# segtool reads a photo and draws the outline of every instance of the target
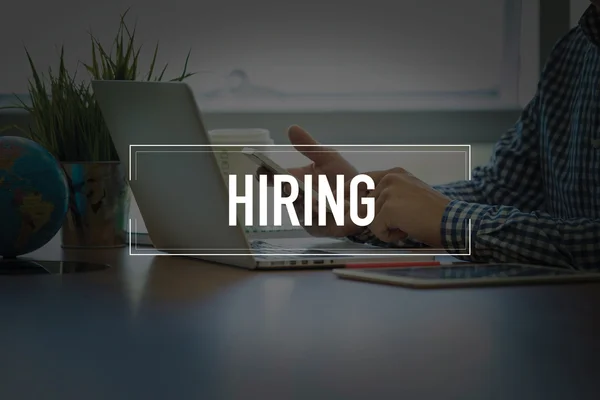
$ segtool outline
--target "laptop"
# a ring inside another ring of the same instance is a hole
[[[251,269],[336,267],[363,260],[389,262],[391,257],[402,255],[402,261],[434,259],[426,250],[383,249],[334,238],[290,237],[256,239],[248,235],[242,224],[229,226],[229,203],[227,186],[221,172],[199,109],[192,91],[186,83],[178,82],[104,81],[92,81],[93,89],[120,159],[129,174],[129,183],[153,247],[149,254],[186,256]]]

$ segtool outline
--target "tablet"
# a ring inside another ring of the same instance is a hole
[[[600,281],[600,272],[580,272],[572,270],[514,263],[492,264],[458,263],[458,264],[429,267],[372,268],[366,269],[336,269],[332,272],[341,278],[417,288],[459,287],[528,284],[569,283],[593,281]]]

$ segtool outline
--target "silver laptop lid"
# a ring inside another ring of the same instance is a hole
[[[93,81],[93,88],[120,158],[131,176],[130,185],[154,246],[160,250],[177,254],[200,255],[251,254],[248,242],[242,228],[238,226],[231,227],[228,223],[228,194],[212,149],[194,95],[187,84],[175,82]]]

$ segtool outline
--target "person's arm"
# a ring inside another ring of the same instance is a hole
[[[450,253],[472,253],[456,258],[476,262],[518,262],[584,269],[598,268],[600,261],[600,221],[588,219],[559,219],[541,211],[543,207],[543,191],[539,161],[539,138],[537,129],[538,101],[537,96],[526,108],[517,124],[497,143],[491,161],[484,167],[475,169],[472,175],[473,179],[434,187],[452,199],[445,211],[441,227],[442,247]],[[354,241],[384,247],[397,247],[396,244],[382,242],[367,230],[363,234],[350,238]],[[468,220],[471,220],[471,231],[470,244],[468,238]],[[423,246],[418,243],[408,241],[407,246]]]
[[[540,176],[538,120],[539,116],[539,97],[537,94],[532,101],[526,106],[515,126],[505,133],[495,145],[492,156],[487,165],[475,168],[472,172],[472,179],[433,187],[451,199],[472,203],[499,205],[509,205],[518,208],[522,211],[531,211],[539,209],[543,204],[543,188]]]
[[[442,240],[444,247],[450,252],[460,252],[457,250],[469,248],[467,220],[471,219],[471,241],[470,245],[471,255],[457,257],[476,262],[519,262],[582,269],[598,268],[600,261],[600,220],[584,219],[558,219],[540,211],[524,212],[515,207],[482,205],[454,199],[447,207],[442,223]]]
[[[559,219],[541,211],[544,202],[540,165],[540,142],[538,125],[540,117],[541,98],[545,97],[543,82],[546,74],[546,67],[534,98],[524,110],[517,124],[503,136],[495,146],[493,156],[488,164],[473,171],[471,180],[436,186],[435,189],[452,199],[445,211],[441,226],[442,245],[450,252],[458,253],[460,249],[469,248],[467,237],[467,220],[471,220],[472,237],[470,243],[471,255],[458,257],[467,260],[485,262],[525,262],[586,269],[597,268],[600,261],[600,221],[588,219]],[[349,239],[354,241],[389,247],[395,245],[380,241],[367,230],[361,234]],[[558,42],[547,64],[551,65],[564,49],[565,39]]]
[[[525,211],[535,210],[543,204],[543,193],[541,180],[539,176],[539,152],[537,148],[539,141],[537,126],[539,111],[539,97],[537,94],[523,111],[521,116],[515,126],[503,135],[495,145],[493,154],[488,164],[482,167],[474,168],[471,179],[433,187],[453,200],[469,203],[484,204],[510,205]],[[387,243],[380,240],[371,233],[367,227],[361,234],[348,237],[350,241],[367,244],[379,247],[426,247],[419,242],[408,240],[403,243]]]
[[[538,125],[540,118],[541,99],[545,94],[541,83],[535,97],[525,109],[518,123],[496,144],[494,154],[489,164],[473,171],[473,180],[446,185],[441,185],[435,188],[453,199],[447,207],[442,221],[441,234],[443,247],[450,252],[462,252],[458,249],[470,249],[471,255],[458,257],[466,260],[478,262],[520,262],[583,269],[597,268],[600,261],[600,220],[584,219],[557,219],[543,211],[544,193],[540,163],[540,141]],[[470,244],[467,236],[468,220],[471,220],[471,231]]]

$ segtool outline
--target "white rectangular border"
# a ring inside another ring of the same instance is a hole
[[[334,253],[335,257],[376,257],[381,258],[386,257],[409,256],[449,256],[460,257],[470,256],[472,252],[471,236],[472,234],[472,222],[469,218],[467,231],[468,251],[467,255],[463,253],[455,254],[446,252],[442,253],[421,253],[417,250],[412,251],[406,248],[406,253],[400,254],[352,253],[348,254],[342,253]],[[458,147],[467,148],[468,156],[468,180],[472,180],[472,156],[471,145],[467,144],[465,145],[451,144],[439,145],[427,144],[423,145],[413,144],[336,144],[315,144],[313,145],[301,145],[304,147],[415,147],[447,147],[454,148]],[[132,246],[132,220],[130,217],[128,226],[129,244],[129,256],[165,256],[212,257],[216,256],[243,257],[254,257],[258,255],[251,253],[247,254],[200,253],[167,253],[155,248],[156,253],[134,253]],[[131,181],[133,176],[132,171],[133,151],[134,147],[158,147],[169,148],[192,147],[245,147],[249,144],[130,144],[128,153],[129,173],[129,181]],[[260,254],[260,256],[289,257],[317,257],[317,256],[328,257],[321,253],[317,254],[297,253],[271,253],[267,254]],[[294,147],[290,144],[253,144],[252,147]],[[404,251],[400,247],[398,251]]]

